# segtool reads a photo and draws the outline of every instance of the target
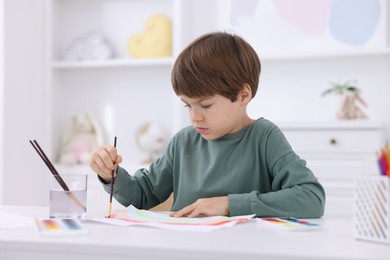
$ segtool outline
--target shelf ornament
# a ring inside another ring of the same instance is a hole
[[[74,61],[97,60],[106,60],[114,56],[114,52],[112,47],[107,40],[102,34],[98,32],[93,31],[80,36],[71,42],[71,43],[66,49],[63,54],[63,59],[67,61]]]
[[[88,163],[91,155],[97,148],[103,144],[103,139],[101,127],[95,118],[91,113],[87,112],[84,112],[73,115],[69,123],[68,129],[63,138],[62,143],[60,148],[59,163],[68,165],[83,164]]]
[[[167,16],[159,14],[155,14],[150,17],[146,22],[144,27],[144,31],[136,34],[129,39],[128,44],[128,51],[131,56],[135,58],[151,58],[168,57],[172,56],[172,29],[171,20]]]
[[[338,95],[342,97],[342,101],[341,106],[339,110],[336,115],[338,119],[346,120],[361,119],[366,119],[369,117],[363,112],[363,108],[360,106],[367,107],[367,103],[363,99],[360,94],[360,89],[356,85],[356,81],[352,80],[342,83],[332,83],[332,87],[326,90],[322,94],[322,96],[326,96],[330,94],[334,94]]]

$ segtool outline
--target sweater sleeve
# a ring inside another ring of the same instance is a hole
[[[322,216],[324,212],[325,198],[325,192],[322,186],[309,168],[306,167],[306,162],[300,158],[292,149],[283,134],[278,128],[274,128],[270,133],[267,140],[267,144],[264,150],[266,167],[261,167],[261,171],[267,171],[271,181],[271,191],[264,193],[257,191],[245,194],[233,194],[229,195],[229,206],[231,215],[252,214],[262,217],[272,216],[277,217],[317,218]]]
[[[113,197],[121,204],[126,207],[132,205],[140,209],[149,209],[165,201],[169,197],[172,192],[172,172],[169,160],[165,154],[164,154],[154,162],[153,162],[149,169],[140,169],[135,172],[133,176],[128,173],[124,168],[118,166],[118,170],[114,185]],[[111,185],[101,181],[106,192],[110,192]]]

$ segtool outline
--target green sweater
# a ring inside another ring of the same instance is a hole
[[[260,118],[250,125],[235,133],[210,141],[205,140],[192,126],[182,129],[173,137],[164,153],[147,169],[137,170],[133,176],[129,175],[124,168],[119,167],[114,187],[114,198],[124,206],[133,205],[138,208],[148,209],[166,200],[173,191],[174,196],[173,211],[177,211],[201,198],[205,198],[228,195],[230,215],[255,214],[262,217],[269,216],[289,216],[301,218],[315,218],[320,217],[324,214],[325,193],[323,188],[311,171],[305,166],[306,162],[297,156],[280,130],[276,125],[264,118]],[[103,184],[106,191],[110,192],[110,184]]]

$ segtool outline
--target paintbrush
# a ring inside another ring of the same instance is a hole
[[[108,213],[107,218],[110,218],[112,209],[112,201],[114,188],[115,176],[115,165],[114,168],[111,172],[111,185],[110,194],[109,205],[109,209]],[[117,138],[115,135],[114,142],[114,146],[116,149]]]

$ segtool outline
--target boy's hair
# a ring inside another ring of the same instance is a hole
[[[234,102],[236,101],[239,92],[245,83],[251,87],[253,99],[257,91],[261,67],[259,57],[255,51],[245,40],[238,36],[223,32],[207,33],[194,41],[187,47],[186,47],[178,57],[173,67],[171,78],[173,88],[177,96],[184,95],[193,98],[207,97],[218,94],[227,98]]]

